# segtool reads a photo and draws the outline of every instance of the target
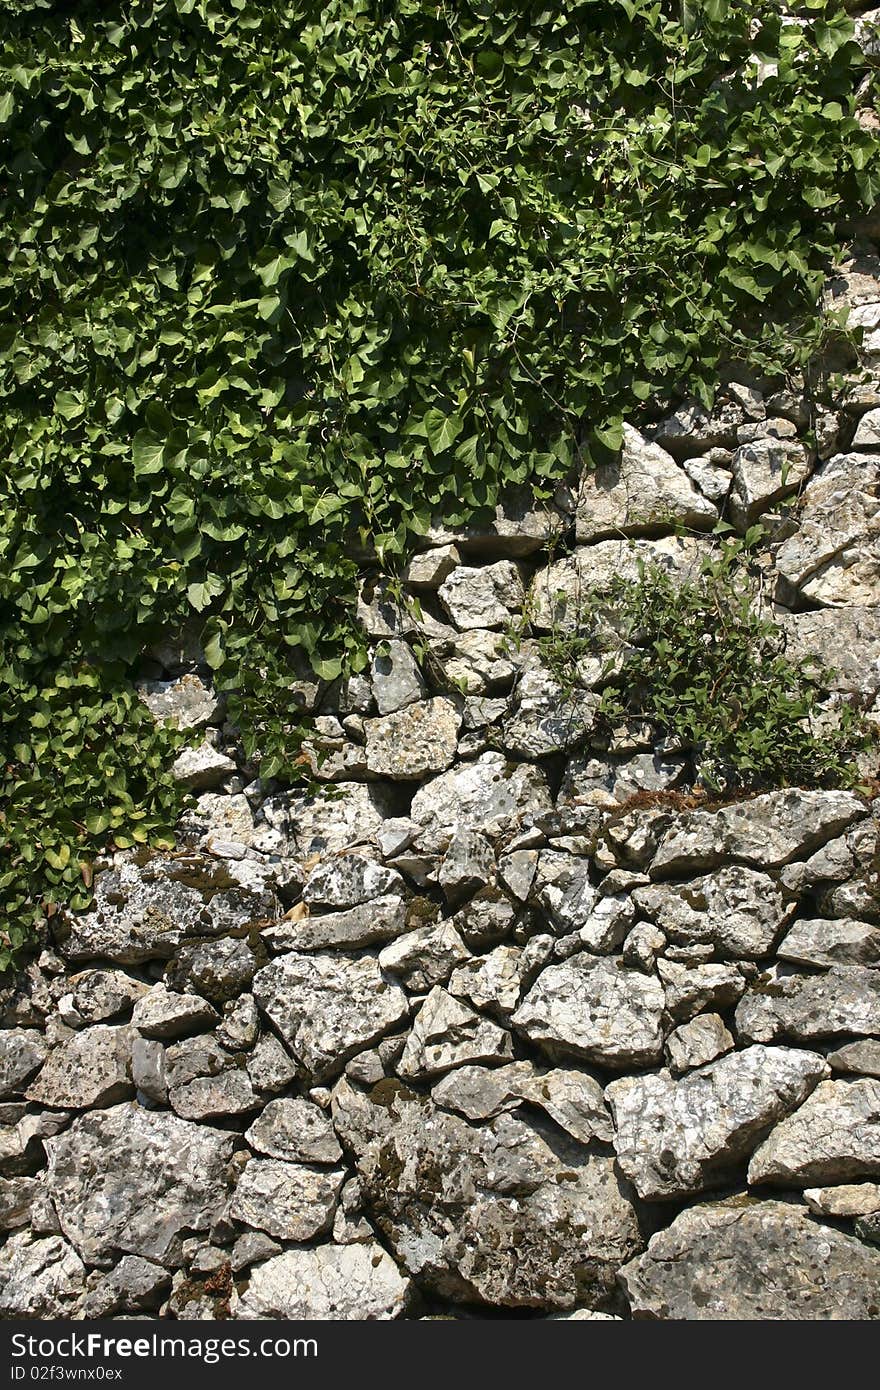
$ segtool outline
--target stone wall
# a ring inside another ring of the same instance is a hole
[[[691,406],[626,437],[619,466],[585,478],[544,512],[511,498],[492,527],[453,536],[437,532],[409,567],[404,588],[419,606],[369,586],[360,609],[375,650],[365,675],[331,687],[304,675],[296,689],[314,721],[315,796],[266,784],[244,759],[192,644],[170,641],[151,654],[141,693],[156,713],[193,733],[175,773],[195,793],[174,854],[121,854],[98,868],[94,909],[51,924],[53,938],[0,1000],[0,1316],[391,1318],[448,1315],[698,1318],[880,1318],[880,866],[877,805],[851,791],[786,789],[720,805],[688,798],[695,768],[649,728],[601,735],[594,719],[601,664],[565,695],[541,663],[534,635],[565,618],[558,601],[650,557],[683,575],[696,564],[722,511],[741,530],[760,518],[768,529],[763,588],[798,657],[815,652],[838,667],[834,692],[875,708],[880,672],[880,263],[865,246],[829,288],[865,330],[867,377],[853,382],[838,411],[744,378],[731,381],[711,416]],[[533,626],[517,646],[504,635],[526,608]]]

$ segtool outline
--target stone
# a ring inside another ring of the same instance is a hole
[[[649,441],[630,425],[624,423],[622,448],[619,457],[582,476],[578,496],[576,515],[576,539],[581,544],[613,536],[655,533],[659,529],[672,530],[678,525],[700,530],[711,529],[717,520],[717,509],[697,491],[681,467],[665,449]]]
[[[745,993],[736,1011],[736,1027],[739,1037],[748,1041],[770,1042],[782,1037],[805,1041],[849,1035],[880,1035],[880,971],[860,966],[835,966],[820,975],[784,975],[772,981],[759,981]]]
[[[397,1068],[399,1075],[413,1079],[434,1076],[466,1063],[508,1060],[512,1055],[512,1044],[508,1033],[461,1003],[438,985],[428,995],[415,1018]]]
[[[718,449],[712,451],[705,457],[700,455],[683,459],[682,467],[686,475],[701,493],[720,509],[726,500],[732,484],[730,465],[732,456],[729,451]]]
[[[469,954],[464,942],[452,922],[446,920],[410,931],[379,952],[378,963],[381,970],[401,979],[408,989],[418,992],[427,991],[448,980],[455,966],[468,959]]]
[[[459,566],[450,573],[438,589],[439,599],[455,626],[460,630],[500,628],[509,622],[513,614],[522,609],[524,598],[523,584],[517,566],[509,561],[504,560],[480,567]]]
[[[334,1122],[346,1148],[355,1155],[366,1203],[396,1258],[421,1287],[441,1298],[491,1304],[502,1307],[571,1308],[576,1302],[608,1303],[617,1266],[642,1246],[636,1216],[608,1156],[593,1153],[555,1129],[550,1143],[538,1121],[528,1123],[505,1113],[477,1127],[393,1082],[381,1083],[368,1098],[341,1081],[334,1090]]]
[[[172,764],[171,773],[175,781],[190,791],[199,792],[211,790],[221,785],[225,779],[236,772],[236,763],[205,740],[200,746],[183,750]]]
[[[240,1236],[236,1241],[231,1253],[230,1260],[232,1271],[238,1273],[254,1264],[264,1261],[281,1252],[282,1247],[263,1232],[250,1229]]]
[[[521,902],[525,902],[530,895],[538,863],[538,851],[533,849],[521,849],[502,856],[498,862],[498,874],[499,880],[510,894]]]
[[[296,1066],[282,1044],[271,1034],[266,1033],[259,1038],[253,1050],[247,1058],[246,1067],[249,1078],[256,1089],[263,1092],[274,1093],[283,1090],[292,1083],[296,1076]]]
[[[691,1206],[651,1239],[646,1253],[620,1270],[621,1282],[634,1317],[679,1320],[798,1320],[811,1321],[877,1319],[880,1303],[880,1259],[852,1236],[816,1222],[804,1209],[789,1203],[770,1201],[751,1203],[742,1200]]]
[[[311,794],[295,791],[267,799],[261,810],[267,822],[280,836],[286,851],[301,861],[306,861],[316,854],[326,856],[357,847],[374,845],[387,815],[391,814],[386,789],[357,783],[349,783],[334,794],[322,792]]]
[[[653,878],[685,875],[690,872],[714,868],[729,859],[743,862],[759,869],[779,867],[798,857],[805,857],[867,813],[861,798],[850,792],[787,788],[713,810],[686,811],[675,818],[664,835],[649,869]]]
[[[763,406],[753,399],[744,404],[741,400],[721,398],[710,410],[693,401],[685,402],[653,428],[652,437],[664,448],[676,457],[699,452],[705,453],[715,448],[729,448],[736,442],[737,432],[748,420],[762,418]]]
[[[470,827],[462,826],[455,830],[441,864],[438,880],[447,902],[456,906],[484,886],[492,876],[495,868],[495,858],[491,845],[480,832]]]
[[[670,1070],[673,1075],[680,1075],[695,1068],[701,1067],[732,1050],[735,1045],[735,1040],[718,1014],[708,1013],[698,1015],[688,1022],[681,1024],[666,1039],[666,1051]]]
[[[441,772],[450,767],[455,757],[461,716],[454,702],[446,697],[436,697],[409,705],[388,716],[365,720],[366,756],[368,770],[377,775],[405,781],[419,780],[433,773]]]
[[[83,1263],[73,1248],[60,1237],[35,1238],[26,1230],[9,1237],[0,1253],[0,1319],[67,1319],[75,1314],[82,1300],[86,1273]]]
[[[656,968],[665,990],[666,1006],[673,1019],[687,1021],[705,1010],[715,1011],[727,1009],[738,1002],[746,987],[746,981],[736,966],[724,963],[683,964],[667,959],[658,959]],[[767,1042],[773,1039],[760,1039]]]
[[[880,1080],[872,1078],[824,1081],[796,1112],[778,1124],[754,1155],[749,1166],[749,1183],[803,1187],[880,1175]]]
[[[677,944],[709,942],[724,956],[749,959],[760,958],[771,953],[784,925],[794,914],[796,905],[785,902],[775,882],[765,874],[734,864],[684,884],[665,884],[635,889],[633,899],[640,911],[660,928],[668,939]]]
[[[282,920],[264,932],[263,939],[276,950],[293,950],[308,952],[326,949],[347,949],[364,947],[396,938],[406,931],[406,904],[400,896],[390,895],[377,897],[351,908],[318,915],[300,915],[294,920]]]
[[[276,897],[268,885],[255,890],[238,887],[225,866],[200,854],[189,859],[155,855],[142,865],[131,858],[96,876],[94,905],[88,912],[72,914],[64,920],[65,939],[61,943],[62,954],[69,960],[105,959],[125,964],[135,964],[155,959],[167,959],[190,936],[220,935],[245,928],[276,913]]]
[[[576,550],[568,557],[551,563],[536,573],[527,594],[526,605],[534,627],[539,631],[570,630],[578,626],[584,605],[594,593],[602,593],[617,579],[635,583],[639,578],[639,565],[656,566],[680,580],[696,575],[704,548],[696,538],[669,536],[658,540],[620,539],[602,541]]]
[[[776,556],[778,601],[785,602],[794,596],[820,606],[843,607],[877,607],[878,598],[880,526],[880,501],[878,497],[880,462],[874,455],[838,454],[820,465],[802,493],[798,531],[781,545]]]
[[[412,557],[406,568],[404,578],[407,587],[419,591],[435,591],[460,563],[460,554],[454,543],[435,547]]]
[[[588,1144],[595,1139],[607,1144],[613,1139],[613,1126],[599,1083],[584,1072],[566,1069],[539,1069],[529,1062],[514,1062],[498,1067],[465,1066],[446,1076],[434,1085],[431,1093],[433,1101],[442,1108],[454,1111],[471,1121],[482,1121],[518,1107],[524,1102],[539,1107],[579,1143]]]
[[[876,408],[865,413],[860,419],[851,445],[854,451],[861,449],[874,450],[880,448],[880,410]]]
[[[516,909],[507,897],[499,891],[495,885],[490,884],[473,897],[455,916],[453,920],[465,943],[471,950],[483,951],[508,936],[514,928],[517,916]]]
[[[245,857],[248,847],[254,845],[257,837],[253,813],[248,799],[242,794],[231,795],[209,791],[198,795],[192,808],[184,812],[177,829],[185,842],[201,846],[210,853],[224,858],[241,859]]]
[[[214,1034],[208,1034],[177,1042],[165,1050],[168,1084],[172,1087],[180,1087],[199,1077],[215,1077],[236,1063],[233,1055],[224,1049]]]
[[[126,1012],[148,992],[149,986],[123,972],[109,969],[91,969],[74,974],[68,981],[74,1007],[84,1023],[100,1023]]]
[[[63,1111],[46,1111],[34,1113],[27,1113],[24,1106],[15,1106],[9,1118],[0,1128],[0,1172],[5,1176],[19,1176],[35,1172],[44,1165],[45,1159],[42,1141],[63,1129],[70,1121],[70,1113]]]
[[[350,908],[369,903],[382,895],[401,894],[405,886],[399,874],[361,853],[351,852],[325,861],[313,870],[303,890],[303,900],[311,906],[338,909]]]
[[[48,1051],[46,1042],[42,1034],[36,1030],[16,1028],[0,1030],[0,1097],[19,1095],[28,1082],[41,1067],[46,1059]]]
[[[400,641],[391,641],[382,645],[373,655],[370,673],[372,689],[379,715],[385,717],[425,697],[425,683],[412,650],[408,643]]]
[[[810,1188],[804,1189],[803,1196],[808,1207],[814,1214],[835,1219],[848,1219],[880,1212],[880,1184],[868,1182],[853,1184],[843,1184],[838,1186]]]
[[[258,973],[253,981],[253,995],[305,1072],[318,1082],[339,1072],[350,1057],[377,1041],[408,1015],[408,1003],[401,987],[384,979],[375,960],[370,957],[351,958],[325,954],[306,957],[292,953],[277,958]]]
[[[253,1088],[245,1070],[231,1068],[215,1076],[201,1076],[169,1089],[169,1101],[176,1114],[187,1120],[204,1121],[223,1117],[247,1114],[258,1108],[262,1103]]]
[[[615,1148],[622,1169],[644,1200],[674,1199],[728,1182],[737,1165],[743,1164],[773,1124],[800,1104],[829,1069],[821,1055],[791,1049],[754,1047],[726,1056],[677,1080],[667,1072],[625,1077],[610,1083],[604,1091],[616,1124]]]
[[[132,1078],[139,1100],[145,1099],[163,1107],[167,1102],[168,1090],[165,1049],[159,1041],[146,1039],[136,1034],[132,1039],[131,1072]]]
[[[516,703],[510,715],[504,720],[500,739],[503,749],[518,758],[537,759],[576,749],[585,742],[594,729],[600,696],[578,687],[566,692],[546,668],[537,666],[524,671],[516,689]]]
[[[733,480],[730,502],[731,517],[738,529],[744,531],[782,498],[794,493],[809,475],[809,457],[804,446],[792,440],[763,437],[742,445],[734,452],[731,465]]]
[[[849,694],[857,694],[868,700],[874,700],[880,692],[880,611],[876,608],[835,608],[780,615],[778,619],[785,635],[785,651],[789,659],[799,666],[811,662],[830,674],[822,682],[831,690]]]
[[[119,1105],[110,1109],[93,1111],[77,1118],[66,1132],[44,1141],[49,1160],[47,1184],[64,1235],[88,1265],[104,1265],[121,1254],[136,1254],[163,1264],[174,1264],[176,1243],[181,1232],[208,1230],[225,1202],[225,1170],[231,1156],[234,1136],[203,1125],[192,1124],[166,1112],[148,1111],[133,1105]]]
[[[82,1316],[86,1319],[104,1318],[120,1312],[134,1313],[155,1311],[171,1286],[171,1274],[160,1265],[133,1255],[126,1255],[86,1296],[82,1309]]]
[[[847,919],[816,919],[797,920],[778,947],[776,952],[780,959],[809,966],[824,967],[840,964],[852,964],[868,966],[880,966],[880,926]]]
[[[530,1041],[539,1045],[550,1055],[575,1055],[611,1068],[647,1065],[659,1061],[663,1043],[662,1020],[665,995],[658,979],[624,967],[617,958],[579,954],[562,963],[544,969],[511,1019],[513,1026]]]
[[[451,687],[457,687],[469,695],[478,695],[490,690],[508,687],[514,679],[517,668],[508,638],[501,632],[485,629],[474,629],[456,635],[435,645],[433,653],[444,669],[446,680]]]
[[[144,681],[136,684],[137,693],[158,722],[170,722],[179,730],[200,729],[217,721],[221,708],[221,702],[210,686],[194,673],[188,673],[170,681]]]
[[[553,849],[541,851],[535,882],[535,891],[539,904],[548,910],[557,932],[564,933],[580,929],[589,921],[598,900],[598,891],[591,881],[589,859]]]
[[[0,1230],[7,1231],[31,1225],[31,1208],[42,1188],[40,1181],[31,1177],[19,1176],[8,1178],[0,1178]]]
[[[163,984],[157,984],[137,1002],[132,1017],[132,1025],[143,1037],[164,1040],[174,1040],[209,1028],[218,1021],[218,1013],[207,1001],[196,996],[168,991]]]
[[[252,1268],[249,1285],[239,1304],[238,1315],[243,1318],[302,1320],[392,1320],[404,1314],[409,1297],[410,1281],[402,1275],[388,1253],[374,1241],[339,1247],[326,1244],[313,1249],[289,1250]]]
[[[592,804],[603,806],[615,806],[630,799],[640,792],[659,792],[671,790],[680,784],[687,770],[687,765],[682,758],[665,757],[652,753],[642,753],[624,760],[594,757],[591,753],[578,755],[567,764],[556,806]]]
[[[329,1119],[319,1107],[304,1099],[284,1098],[270,1102],[246,1132],[245,1136],[250,1146],[260,1153],[272,1158],[307,1164],[335,1164],[343,1155]]]
[[[72,1035],[66,1042],[52,1050],[36,1079],[30,1083],[26,1093],[28,1100],[55,1108],[85,1108],[112,1104],[132,1094],[133,1088],[129,1072],[131,1048],[131,1029],[126,1026],[116,1027],[98,1024]]]
[[[450,769],[420,786],[414,795],[410,812],[412,820],[422,829],[421,844],[425,850],[440,844],[445,850],[454,827],[463,826],[478,829],[491,837],[504,829],[518,824],[527,812],[534,815],[553,808],[547,779],[541,770],[527,765],[513,765],[500,753],[486,752],[474,761]]]
[[[216,1030],[217,1039],[224,1047],[234,1050],[247,1050],[256,1043],[259,1033],[259,1018],[255,1002],[250,994],[245,994],[234,1001],[230,1001],[225,1005],[223,1019]]]
[[[833,1072],[862,1074],[880,1078],[880,1039],[869,1038],[842,1045],[827,1052],[826,1057]]]
[[[172,990],[193,991],[219,1007],[249,989],[256,971],[265,958],[265,950],[256,949],[249,939],[224,938],[217,940],[187,942],[182,945],[166,969],[166,979]]]
[[[321,1170],[268,1158],[251,1158],[240,1177],[230,1203],[229,1214],[235,1220],[264,1231],[276,1239],[303,1242],[321,1235],[331,1227],[340,1189],[345,1178],[344,1170]]]
[[[656,958],[666,944],[666,939],[663,933],[651,923],[638,922],[629,933],[622,944],[622,957],[625,963],[648,974],[655,973]]]
[[[485,955],[474,957],[455,968],[449,980],[449,992],[458,998],[466,1000],[476,1008],[507,1020],[518,1003],[522,987],[522,950],[516,946],[500,945]]]

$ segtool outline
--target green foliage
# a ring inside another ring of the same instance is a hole
[[[574,626],[542,636],[537,643],[543,660],[566,691],[577,685],[579,661],[610,646],[612,652],[599,712],[609,727],[647,721],[694,756],[701,783],[715,792],[785,785],[858,785],[859,776],[852,758],[876,743],[876,730],[866,723],[856,704],[844,700],[833,711],[821,709],[833,675],[817,663],[793,663],[785,654],[785,630],[760,612],[759,588],[747,565],[749,551],[761,539],[761,527],[753,527],[743,540],[727,540],[702,560],[698,575],[682,584],[661,567],[640,564],[638,580],[616,579],[606,591],[583,596]]]
[[[236,0],[6,1],[0,47],[0,421],[5,469],[0,491],[0,702],[7,768],[5,888],[17,923],[24,898],[58,897],[72,887],[32,875],[26,845],[68,844],[72,864],[118,829],[89,830],[108,798],[101,759],[85,737],[78,753],[31,739],[31,713],[48,705],[62,730],[77,719],[80,674],[104,662],[100,743],[114,743],[123,804],[147,813],[120,835],[168,818],[167,793],[149,769],[156,748],[124,682],[138,651],[160,628],[200,614],[210,661],[246,734],[280,769],[291,750],[290,662],[298,652],[328,676],[364,659],[352,618],[357,544],[391,567],[436,514],[456,523],[493,504],[503,484],[527,481],[540,492],[589,452],[616,447],[622,414],[685,385],[708,400],[719,358],[736,354],[779,365],[777,322],[811,318],[838,217],[877,199],[877,141],[854,120],[855,90],[866,72],[850,21],[833,2],[807,0],[799,27],[768,0],[575,0],[561,8],[499,0]]]

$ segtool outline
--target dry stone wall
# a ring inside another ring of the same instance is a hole
[[[0,1317],[343,1318],[458,1316],[871,1319],[880,1317],[880,864],[877,803],[850,791],[785,789],[718,806],[689,804],[694,768],[648,729],[600,741],[594,719],[600,668],[573,694],[559,690],[531,638],[512,646],[505,631],[527,609],[535,633],[567,618],[561,599],[651,559],[684,576],[698,561],[721,510],[741,529],[760,519],[768,528],[764,588],[796,654],[834,663],[836,692],[875,706],[880,680],[880,374],[851,387],[839,411],[809,407],[801,394],[732,380],[711,414],[688,404],[642,433],[628,427],[619,464],[588,477],[547,511],[510,498],[491,527],[455,535],[437,531],[409,566],[404,587],[418,607],[373,584],[360,605],[374,653],[366,674],[330,687],[304,676],[298,695],[315,720],[310,755],[319,791],[279,790],[246,763],[195,649],[175,640],[154,651],[141,690],[152,710],[192,733],[175,773],[195,795],[173,854],[122,853],[98,867],[94,908],[55,920],[42,952],[0,998]],[[829,289],[864,328],[867,367],[880,370],[880,263],[860,247]]]

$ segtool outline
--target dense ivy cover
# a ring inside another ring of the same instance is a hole
[[[110,834],[118,845],[167,833],[176,797],[163,774],[167,737],[147,729],[125,679],[149,635],[185,615],[201,614],[209,658],[241,719],[280,764],[291,654],[298,647],[328,676],[361,657],[351,618],[355,572],[349,542],[372,545],[379,564],[392,563],[437,512],[458,520],[491,503],[505,481],[545,485],[592,448],[614,448],[621,414],[684,384],[708,397],[719,357],[745,350],[743,318],[762,305],[765,327],[750,348],[774,359],[773,307],[808,314],[834,243],[835,218],[877,198],[877,142],[852,119],[863,59],[835,2],[808,0],[794,24],[769,0],[573,0],[558,6],[497,0],[6,0],[0,28],[0,414],[4,465],[0,506],[0,661],[7,942],[19,942],[34,903],[86,896],[81,861]]]

